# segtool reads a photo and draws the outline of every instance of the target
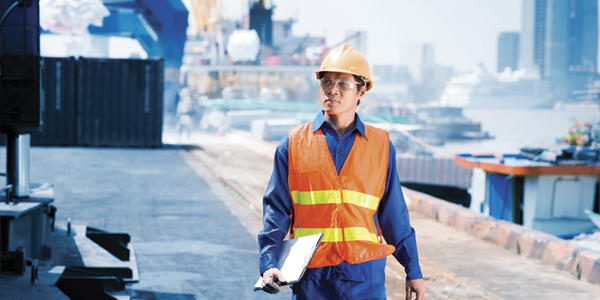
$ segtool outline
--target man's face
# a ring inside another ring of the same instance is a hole
[[[335,83],[329,89],[321,85],[320,92],[322,105],[325,112],[330,115],[354,115],[357,106],[358,100],[364,96],[365,92],[365,87],[363,86],[359,92],[355,85],[350,89],[345,90],[340,88],[340,84]],[[345,80],[350,83],[355,83],[355,79],[351,74],[332,72],[326,72],[323,76],[321,80],[328,79],[336,81],[340,80]]]

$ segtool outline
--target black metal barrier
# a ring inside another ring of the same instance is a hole
[[[125,233],[113,233],[93,228],[88,226],[86,230],[86,237],[87,237],[116,257],[122,261],[130,261],[130,251],[127,245],[130,241],[130,236]]]
[[[108,59],[44,57],[45,68],[44,73],[45,86],[44,121],[41,132],[32,134],[30,144],[41,146],[80,146],[103,147],[160,147],[162,143],[163,91],[163,59]]]
[[[125,282],[123,278],[131,277],[131,270],[127,268],[107,268],[73,267],[66,267],[61,276],[55,285],[66,295],[73,300],[116,300],[115,293],[125,291]]]
[[[66,266],[59,279],[55,284],[63,293],[73,300],[115,300],[119,298],[118,295],[126,294],[126,284],[138,282],[139,278],[137,267],[137,262],[130,260],[135,254],[131,252],[128,247],[130,240],[130,236],[125,233],[113,233],[90,227],[86,227],[86,240],[80,241],[81,245],[77,244],[80,256],[97,261],[98,250],[92,250],[88,247],[84,246],[86,242],[94,242],[121,261],[129,261],[132,263],[125,265],[121,265],[117,264],[113,261],[104,261],[101,266]]]

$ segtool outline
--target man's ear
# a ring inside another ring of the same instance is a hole
[[[364,86],[362,86],[360,91],[358,93],[359,98],[361,99],[365,96],[366,92],[366,87]]]

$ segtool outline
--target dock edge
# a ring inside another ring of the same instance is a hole
[[[495,244],[514,253],[533,259],[539,260],[559,270],[566,271],[573,275],[580,280],[600,285],[600,252],[578,246],[576,243],[558,238],[558,237],[502,220],[497,220],[492,217],[473,211],[456,204],[422,193],[402,187],[410,209],[423,214],[430,218]]]

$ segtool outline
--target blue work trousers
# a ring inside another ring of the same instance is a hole
[[[343,300],[382,300],[386,299],[386,290],[384,284],[379,284],[338,279],[325,280],[303,280],[292,285],[292,300],[332,300],[336,299]]]

